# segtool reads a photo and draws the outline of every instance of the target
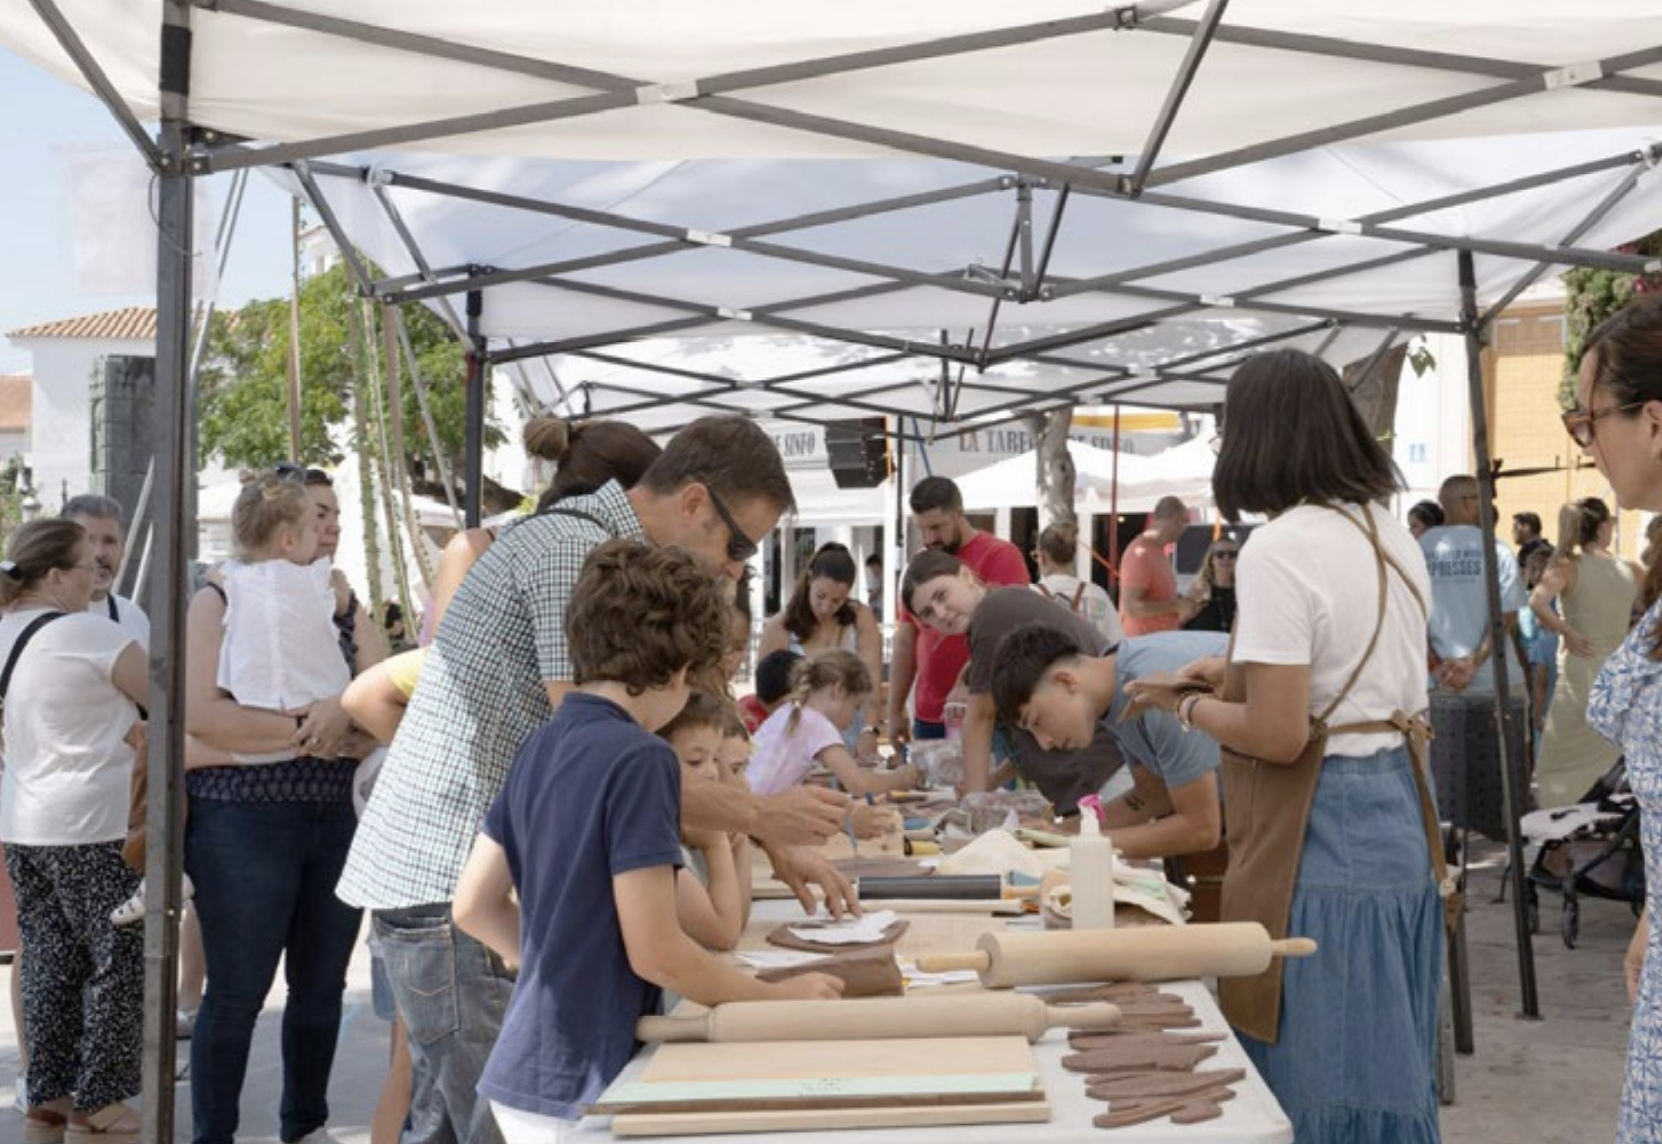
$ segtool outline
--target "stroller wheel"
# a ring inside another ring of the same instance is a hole
[[[1525,907],[1525,916],[1528,929],[1531,934],[1538,934],[1540,930],[1540,899],[1537,887],[1530,883],[1526,888]]]
[[[1568,897],[1564,900],[1561,927],[1562,938],[1567,948],[1575,949],[1579,934],[1579,902],[1574,897]]]

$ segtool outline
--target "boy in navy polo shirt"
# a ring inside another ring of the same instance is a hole
[[[520,750],[507,783],[487,815],[456,890],[455,924],[521,968],[502,1029],[479,1084],[508,1144],[559,1139],[635,1053],[634,1027],[639,1016],[657,1013],[665,987],[706,1005],[735,1000],[836,997],[842,983],[816,973],[775,985],[766,985],[716,959],[682,931],[676,914],[675,870],[681,865],[679,764],[671,747],[652,733],[677,715],[689,695],[688,675],[716,665],[726,648],[730,610],[716,586],[681,551],[616,540],[592,551],[571,597],[566,623],[576,689]]]

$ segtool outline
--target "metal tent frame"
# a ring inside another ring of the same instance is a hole
[[[598,415],[672,418],[675,411],[729,410],[803,422],[875,414],[893,417],[899,436],[949,435],[1085,401],[1211,410],[1241,355],[1275,343],[1329,352],[1347,334],[1364,338],[1375,362],[1393,342],[1425,330],[1465,336],[1494,640],[1503,640],[1492,545],[1495,527],[1480,357],[1489,323],[1526,287],[1554,267],[1572,265],[1655,273],[1658,262],[1575,245],[1618,208],[1662,156],[1655,144],[1352,218],[1333,218],[1184,193],[1183,183],[1516,100],[1573,89],[1654,98],[1662,121],[1662,80],[1633,74],[1662,61],[1662,44],[1566,67],[1227,24],[1227,0],[1211,0],[1199,20],[1168,16],[1186,0],[1157,0],[1098,13],[666,83],[419,35],[261,0],[160,0],[159,131],[154,141],[55,0],[28,2],[156,174],[158,232],[157,493],[151,721],[152,769],[146,944],[145,1115],[148,1140],[173,1140],[174,999],[182,817],[184,590],[194,541],[194,395],[190,370],[192,179],[255,166],[283,168],[299,184],[334,237],[362,293],[387,305],[432,304],[470,348],[467,520],[479,520],[484,369],[561,354],[640,369],[679,389],[588,382],[561,392]],[[338,156],[658,104],[955,164],[964,177],[935,189],[792,213],[717,232],[416,175]],[[756,97],[756,89],[1106,31],[1184,43],[1184,54],[1135,160],[1056,160],[804,111]],[[200,10],[266,27],[300,28],[376,48],[573,85],[588,94],[385,128],[282,142],[233,138],[192,124],[193,19]],[[1192,85],[1215,45],[1440,71],[1483,82],[1473,90],[1181,161],[1161,161]],[[440,196],[566,220],[612,237],[611,246],[581,257],[518,265],[432,265],[393,193]],[[1052,269],[1075,200],[1252,222],[1273,233],[1149,263],[1063,277]],[[913,266],[819,250],[802,233],[829,224],[947,208],[969,200],[994,203],[1008,233],[1000,266]],[[711,252],[840,276],[839,287],[742,306],[604,283],[597,272]],[[857,347],[861,356],[842,364],[745,379],[629,358],[632,341],[738,329],[775,331]],[[1554,243],[1446,233],[1409,224],[1431,213],[1581,179],[1601,179],[1596,203]],[[1327,308],[1296,296],[1300,289],[1421,259],[1452,256],[1462,296],[1458,314]],[[599,299],[639,311],[638,322],[527,342],[484,334],[495,291],[530,284],[563,300]],[[1216,295],[1158,286],[1161,276],[1306,245],[1370,239],[1382,252]],[[963,332],[914,337],[814,317],[815,309],[924,291],[972,304],[982,317]],[[1165,322],[1240,313],[1268,324],[1146,365],[1114,362],[1116,342]],[[367,187],[416,271],[375,277],[361,259],[333,201],[350,186]],[[1511,767],[1501,735],[1523,1013],[1538,1015]],[[1033,333],[1029,317],[1076,300],[1113,304],[1115,317]],[[1500,294],[1481,307],[1476,258],[1509,268]],[[1066,383],[1038,388],[1013,366],[1069,371]],[[1495,657],[1499,712],[1509,711],[1506,657]]]

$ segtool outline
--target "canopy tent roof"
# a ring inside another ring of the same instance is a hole
[[[187,160],[194,173],[279,162],[344,244],[365,251],[381,269],[356,264],[363,287],[388,301],[435,304],[495,362],[549,361],[518,373],[571,412],[614,413],[666,430],[712,407],[807,420],[905,412],[941,431],[1080,401],[1207,407],[1242,351],[1271,344],[1301,345],[1337,362],[1363,360],[1416,329],[1461,329],[1458,254],[1474,254],[1475,303],[1492,311],[1553,266],[1571,262],[1637,270],[1644,260],[1599,252],[1662,226],[1654,169],[1662,114],[1662,14],[1650,0],[1610,0],[1571,11],[1543,0],[1310,5],[1292,0],[1146,4],[1116,9],[1053,0],[1021,6],[1019,26],[1004,3],[846,4],[825,12],[788,5],[493,1],[482,5],[366,0],[344,21],[323,1],[217,0],[194,8],[190,118],[204,128]],[[94,0],[0,0],[0,41],[101,91],[130,120],[156,113],[158,2],[109,7]],[[759,333],[803,339],[836,362],[788,370],[739,368],[730,338]]]
[[[1169,193],[1135,200],[1082,194],[956,163],[927,160],[722,161],[616,164],[397,155],[312,165],[306,187],[337,225],[384,270],[377,289],[385,299],[455,300],[467,287],[481,290],[479,329],[499,362],[549,355],[543,397],[572,393],[571,409],[680,422],[688,412],[662,409],[662,399],[806,420],[895,412],[946,423],[1088,401],[1199,407],[1216,402],[1232,361],[1252,346],[1288,343],[1349,363],[1416,328],[1453,329],[1461,307],[1455,250],[1476,234],[1547,248],[1574,234],[1587,247],[1609,247],[1662,225],[1658,177],[1641,156],[1649,138],[1628,128],[1571,135],[1331,147],[1191,180]],[[1476,239],[1479,300],[1495,303],[1541,269]],[[1051,231],[1043,264],[1006,265],[1013,240]],[[1546,169],[1586,172],[1538,187],[1532,181]],[[761,336],[777,353],[747,353],[740,342]],[[1617,197],[1609,212],[1587,227],[1589,207]],[[1525,187],[1483,198],[1482,190],[1523,180]],[[437,284],[422,283],[422,266],[437,268]]]

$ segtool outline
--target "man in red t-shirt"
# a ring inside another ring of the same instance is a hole
[[[969,658],[968,644],[964,635],[946,636],[920,623],[902,603],[894,637],[887,719],[890,741],[898,744],[912,738],[935,739],[945,738],[944,705]],[[1016,546],[971,526],[965,516],[961,492],[952,480],[942,477],[927,477],[912,488],[909,499],[915,525],[926,547],[944,550],[965,564],[989,587],[1024,585],[1030,580],[1027,564]],[[906,702],[916,680],[912,721],[906,719]]]
[[[1181,536],[1188,520],[1188,510],[1180,499],[1168,496],[1158,501],[1145,530],[1124,552],[1120,567],[1120,614],[1125,636],[1130,637],[1176,630],[1195,613],[1195,602],[1178,595],[1174,570],[1165,550]]]

